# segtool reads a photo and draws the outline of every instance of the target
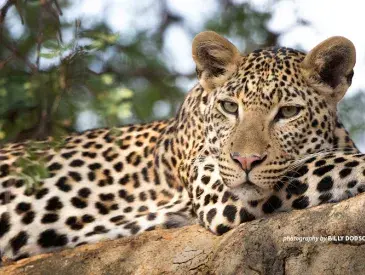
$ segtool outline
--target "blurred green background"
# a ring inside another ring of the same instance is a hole
[[[306,16],[304,4],[297,1],[265,1],[209,0],[205,1],[149,0],[129,1],[119,0],[79,0],[71,1],[57,0],[0,0],[0,143],[19,141],[26,139],[42,139],[48,136],[59,136],[71,132],[100,127],[107,127],[166,118],[174,115],[185,95],[196,81],[193,62],[190,55],[192,38],[199,32],[207,29],[214,30],[228,37],[245,53],[257,48],[282,44],[304,50],[308,50],[333,33],[324,31],[318,35],[316,27],[321,28],[320,24]],[[353,89],[340,106],[342,118],[359,146],[365,148],[364,136],[365,128],[365,100],[361,81]],[[355,79],[362,77],[355,73]]]

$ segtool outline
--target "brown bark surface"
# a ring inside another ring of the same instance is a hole
[[[337,204],[328,204],[306,210],[278,214],[267,219],[260,219],[249,223],[243,224],[238,228],[220,237],[214,235],[197,225],[171,230],[158,230],[144,233],[138,236],[84,246],[51,254],[41,255],[19,261],[1,268],[0,274],[75,274],[79,275],[88,274],[296,274],[300,275],[309,274],[365,274],[365,193],[364,194]],[[288,236],[308,237],[313,236],[325,238],[332,236],[338,237],[338,241],[283,241]],[[364,241],[346,241],[345,236],[364,236]],[[342,241],[339,236],[344,236]]]

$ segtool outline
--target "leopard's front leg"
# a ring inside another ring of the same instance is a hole
[[[337,202],[354,196],[365,191],[365,154],[349,154],[345,152],[337,152],[320,155],[304,163],[294,171],[287,174],[283,181],[279,181],[270,195],[263,199],[254,201],[235,196],[223,182],[219,172],[218,160],[211,156],[206,156],[197,158],[191,172],[192,177],[190,190],[193,203],[193,209],[198,217],[200,223],[215,234],[222,234],[244,222],[250,221],[256,218],[267,216],[277,212],[288,211],[296,209],[303,209],[329,202]]]
[[[191,171],[192,179],[190,188],[193,204],[193,209],[197,216],[200,223],[206,228],[212,232],[219,235],[222,234],[244,222],[250,221],[256,218],[256,209],[251,207],[248,203],[240,199],[231,193],[228,188],[223,182],[223,180],[220,174],[217,160],[211,156],[201,156],[196,159]]]
[[[286,182],[279,191],[272,195],[280,198],[283,203],[278,211],[289,211],[292,209],[303,209],[329,202],[338,202],[356,195],[365,191],[365,155],[358,153],[335,152],[337,153],[325,153],[312,158],[298,168],[294,171],[285,176]]]

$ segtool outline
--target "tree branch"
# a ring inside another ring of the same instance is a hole
[[[81,275],[88,274],[218,274],[291,274],[299,275],[306,274],[347,274],[350,269],[352,274],[363,274],[364,270],[363,261],[363,256],[365,252],[365,241],[335,241],[328,239],[328,236],[365,236],[365,194],[334,204],[326,204],[310,209],[277,214],[269,218],[256,220],[242,225],[222,236],[216,236],[201,227],[196,225],[175,229],[150,231],[137,236],[83,246],[56,253],[37,256],[4,267],[0,270],[1,274],[77,274]],[[313,237],[326,237],[326,240],[294,241],[286,238],[295,237]]]
[[[16,46],[17,45],[12,45],[8,44],[1,36],[1,44],[7,48],[11,53],[19,59],[22,60],[31,71],[34,74],[38,72],[38,70],[37,66],[30,62],[26,57],[22,55]]]
[[[2,8],[1,7],[0,14],[0,25],[3,24],[4,21],[7,13],[11,6],[13,6],[15,4],[16,0],[8,0]]]

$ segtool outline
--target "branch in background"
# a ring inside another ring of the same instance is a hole
[[[36,64],[38,71],[40,68],[40,57],[41,47],[43,40],[43,30],[44,26],[43,22],[44,12],[44,6],[43,2],[45,1],[41,1],[42,5],[40,9],[38,21],[38,25],[37,44],[37,53]]]
[[[4,21],[7,13],[10,7],[15,4],[16,0],[8,0],[2,8],[1,7],[0,14],[0,24],[3,24]]]
[[[37,55],[36,64],[38,71],[40,68],[40,56],[43,39],[45,12],[48,12],[56,22],[57,30],[57,34],[59,35],[59,39],[62,43],[62,37],[61,33],[59,15],[63,13],[59,11],[59,6],[56,0],[52,0],[53,3],[56,3],[57,10],[52,7],[52,2],[45,0],[40,0],[41,7],[40,8],[40,12],[38,24],[37,42]],[[51,112],[52,107],[49,104],[47,95],[42,98],[41,110],[39,119],[38,124],[34,129],[32,139],[42,139],[46,138],[50,134],[52,127],[52,110]]]
[[[5,59],[6,60],[0,61],[0,71],[13,57],[13,55],[11,55],[9,56]]]
[[[62,12],[58,3],[57,0],[51,0],[54,4],[55,2],[56,9],[54,9],[51,2],[46,0],[40,0],[40,2],[42,6],[54,19],[55,20],[54,25],[58,26],[57,27],[57,34],[59,35],[59,39],[62,43],[62,33],[60,28],[61,24],[60,21],[59,16],[62,15]]]
[[[19,15],[21,20],[21,24],[24,25],[24,21],[23,14],[21,7],[20,7],[18,2],[17,0],[13,0],[14,4]]]
[[[160,2],[161,6],[161,10],[160,15],[161,20],[157,32],[162,36],[163,36],[167,28],[172,24],[180,23],[184,21],[183,20],[182,16],[175,14],[170,11],[166,2],[166,0],[161,0]]]
[[[7,13],[10,7],[14,4],[14,0],[8,0],[2,8],[1,7],[0,14],[0,41],[2,41],[2,40],[3,34],[2,36],[3,30],[3,24]]]
[[[24,62],[31,70],[34,74],[40,70],[40,56],[41,46],[43,41],[43,37],[44,21],[44,9],[56,19],[57,29],[60,41],[62,42],[62,36],[60,28],[60,24],[59,15],[62,15],[62,12],[58,3],[57,0],[50,0],[55,4],[56,8],[55,10],[52,6],[52,3],[46,0],[40,0],[41,8],[39,17],[37,39],[37,53],[36,64],[31,63],[30,61],[20,54],[20,52],[16,46],[14,45],[11,46],[4,41],[2,34],[2,30],[6,15],[9,9],[14,4],[23,24],[24,22],[21,9],[18,4],[18,0],[8,0],[5,4],[0,11],[0,43],[2,44],[9,50],[18,58]]]
[[[58,40],[62,42],[62,37],[61,33],[59,16],[63,14],[57,1],[58,0],[39,0],[40,8],[38,22],[38,31],[36,37],[36,58],[35,65],[31,62],[23,55],[21,53],[18,47],[13,43],[7,43],[3,37],[2,32],[5,18],[10,7],[14,5],[15,6],[23,24],[24,22],[21,9],[18,4],[17,0],[8,0],[0,11],[0,43],[12,53],[10,56],[3,61],[0,61],[0,69],[4,67],[9,61],[15,57],[23,62],[31,71],[31,76],[40,73],[40,66],[41,50],[44,39],[44,21],[46,18],[46,13],[50,14],[57,27]],[[47,137],[50,133],[50,122],[51,120],[49,108],[47,101],[43,101],[42,108],[37,124],[30,129],[24,130],[17,135],[16,140],[21,140],[25,138],[40,139]],[[43,100],[47,100],[47,96],[43,96]],[[53,3],[56,7],[56,9],[52,7]]]
[[[59,13],[57,9],[56,11],[52,6],[52,5],[49,1],[45,0],[40,0],[40,3],[49,13],[50,14],[56,19],[60,18],[59,17]],[[53,0],[53,2],[56,2],[56,0]]]
[[[17,0],[8,0],[2,8],[1,7],[0,14],[0,39],[2,39],[2,36],[3,24],[5,20],[6,15],[11,6],[15,6],[21,20],[22,25],[24,25],[24,20],[22,10],[19,5]]]
[[[58,0],[53,0],[53,2],[55,5],[59,15],[62,16],[63,14],[61,9],[57,1]]]
[[[24,62],[29,69],[30,67],[31,72],[34,74],[38,72],[37,66],[36,66],[27,59],[27,58],[22,55],[16,46],[17,45],[10,45],[3,40],[1,36],[1,44],[7,48],[11,53],[12,51],[13,56],[17,56],[16,57]]]

